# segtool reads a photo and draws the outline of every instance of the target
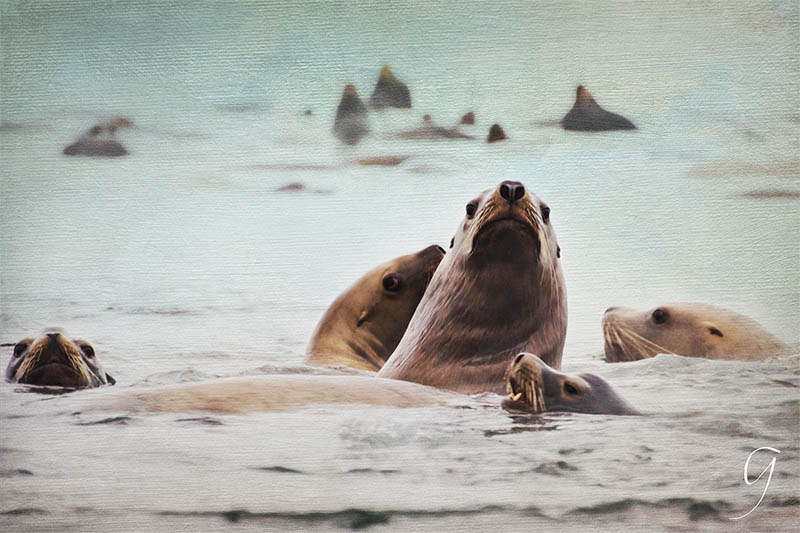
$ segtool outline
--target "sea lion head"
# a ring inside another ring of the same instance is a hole
[[[621,307],[607,308],[602,320],[605,357],[608,362],[632,361],[652,357],[660,353],[717,359],[759,360],[767,357],[791,353],[792,349],[780,341],[755,321],[746,316],[708,304],[690,303],[677,303],[660,306],[644,311]]]
[[[40,386],[69,388],[74,389],[95,387],[106,384],[114,384],[115,380],[103,371],[92,346],[83,339],[68,339],[62,330],[50,327],[37,338],[26,338],[15,344],[12,356],[6,371],[6,379],[11,382]]]
[[[451,243],[451,248],[438,268],[397,349],[381,371],[382,376],[408,380],[467,393],[503,390],[503,374],[510,360],[521,351],[537,351],[550,366],[560,367],[566,329],[566,292],[559,262],[559,250],[550,215],[550,208],[520,182],[505,181],[485,191],[467,203],[464,216]]]
[[[418,252],[402,256],[382,264],[363,276],[333,302],[319,323],[309,346],[310,362],[320,364],[339,364],[378,371],[397,346],[433,275],[446,252],[440,246],[432,245]]]
[[[632,415],[640,414],[624,401],[605,380],[593,374],[570,375],[552,369],[535,355],[523,352],[519,354],[509,366],[506,375],[506,389],[509,396],[501,405],[507,410],[532,412],[557,411],[575,412],[591,414]]]

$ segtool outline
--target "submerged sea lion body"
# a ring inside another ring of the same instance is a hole
[[[504,181],[498,187],[487,190],[467,204],[467,214],[461,223],[450,250],[440,264],[399,345],[378,375],[469,393],[490,391],[502,393],[504,389],[503,375],[510,361],[521,351],[537,352],[546,363],[555,368],[560,368],[567,323],[566,291],[559,261],[559,250],[550,219],[550,208],[518,182]]]
[[[458,126],[447,128],[436,125],[429,114],[423,117],[423,124],[417,128],[397,134],[397,138],[409,140],[426,140],[449,139],[473,139],[474,137],[461,132]]]
[[[376,109],[382,109],[391,107],[396,108],[411,108],[411,99],[409,90],[405,84],[394,76],[388,65],[384,65],[381,71],[374,90],[369,100],[370,106]]]
[[[612,307],[605,312],[602,322],[605,354],[607,362],[632,361],[650,357],[660,353],[715,359],[728,359],[746,361],[757,361],[770,357],[798,353],[793,349],[780,341],[755,321],[743,315],[711,305],[694,303],[679,303],[662,306],[643,312],[628,308]]]
[[[597,104],[591,94],[582,86],[578,86],[576,93],[576,99],[572,108],[564,117],[561,122],[562,127],[566,130],[593,132],[601,131],[635,129],[637,128],[632,122],[623,116],[606,111]]]
[[[115,134],[118,129],[132,127],[132,122],[124,117],[117,117],[106,122],[95,126],[81,137],[74,143],[64,148],[63,153],[66,155],[79,155],[96,156],[115,157],[127,155],[129,153],[116,138]]]
[[[337,138],[344,143],[350,145],[356,145],[370,130],[367,120],[367,110],[363,103],[359,97],[354,85],[348,83],[343,90],[339,105],[338,105],[332,131]]]
[[[401,338],[436,268],[444,255],[444,251],[440,246],[432,245],[416,253],[398,257],[375,268],[358,280],[332,303],[318,324],[308,348],[308,362],[312,364],[333,365],[344,365],[366,370],[378,371],[394,350]]]
[[[61,387],[73,389],[96,387],[107,384],[114,384],[115,380],[103,371],[91,345],[86,341],[79,339],[70,340],[59,329],[49,329],[37,338],[26,338],[16,344],[6,372],[6,380],[11,382],[46,387]]]
[[[576,412],[591,414],[632,415],[640,414],[620,397],[606,381],[593,374],[570,375],[552,369],[536,356],[529,353],[520,353],[509,366],[506,375],[506,386],[509,397],[501,404],[506,410],[533,412],[556,411]]]

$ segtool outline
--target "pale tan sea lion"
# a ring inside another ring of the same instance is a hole
[[[405,84],[394,76],[389,66],[384,64],[381,71],[377,82],[369,101],[370,106],[376,109],[382,109],[390,107],[397,108],[412,108],[411,99],[409,90]]]
[[[522,350],[537,353],[550,367],[560,368],[567,323],[566,291],[559,261],[559,249],[550,218],[550,208],[518,182],[504,181],[494,188],[486,190],[466,205],[466,214],[453,240],[452,247],[439,266],[400,343],[380,372],[380,376],[416,382],[466,393],[493,391],[501,394],[504,390],[504,373],[510,361]]]
[[[358,143],[362,137],[368,134],[370,130],[367,120],[367,110],[363,103],[359,97],[354,85],[348,83],[343,90],[339,105],[338,105],[332,131],[337,138],[344,143],[350,145],[354,145]]]
[[[612,307],[606,310],[602,320],[606,361],[611,362],[632,361],[650,357],[661,353],[713,359],[727,359],[745,361],[756,361],[775,356],[786,355],[799,352],[780,341],[754,320],[738,313],[707,304],[691,303],[678,303],[662,306],[643,312],[628,308]]]
[[[320,365],[344,365],[366,370],[378,371],[395,349],[424,293],[433,274],[445,254],[441,247],[432,245],[416,253],[402,256],[382,264],[364,275],[332,303],[318,324],[308,348],[308,363]]]
[[[118,129],[123,128],[129,128],[134,125],[129,119],[122,117],[116,117],[105,122],[95,126],[81,137],[74,143],[64,148],[63,153],[66,155],[79,155],[96,156],[115,157],[127,155],[129,153],[116,138],[115,134]]]
[[[411,408],[464,403],[466,399],[458,395],[417,384],[380,378],[374,376],[285,374],[216,379],[212,381],[164,386],[110,393],[96,398],[94,402],[86,406],[83,411],[170,412],[207,412],[219,414],[243,414],[251,412],[269,412],[292,411],[315,406],[334,405],[363,405]]]
[[[640,414],[620,397],[606,381],[596,375],[584,373],[577,375],[566,374],[551,368],[535,355],[523,352],[519,354],[509,366],[506,373],[506,386],[509,397],[501,403],[503,408],[512,411],[539,412],[575,412],[591,414],[634,415]]]
[[[114,378],[104,372],[91,345],[82,339],[68,339],[61,329],[51,328],[36,338],[27,338],[20,341],[14,346],[12,357],[6,370],[6,380],[15,383],[46,387],[60,387],[73,389],[97,387],[102,385],[115,383]]]
[[[576,99],[572,108],[564,117],[561,122],[562,127],[566,130],[594,132],[599,131],[637,129],[630,120],[620,115],[609,112],[599,106],[589,92],[582,86],[578,86],[576,93]]]

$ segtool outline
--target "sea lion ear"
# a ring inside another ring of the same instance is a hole
[[[357,327],[360,327],[367,319],[370,313],[370,309],[364,309],[359,316],[358,320],[357,321]]]
[[[452,249],[454,245],[454,241],[455,237],[451,238],[449,249],[450,248]]]
[[[116,384],[116,380],[110,374],[106,373],[105,376],[108,384],[110,385],[114,385]]]
[[[704,325],[712,335],[716,335],[720,337],[724,336],[722,332],[712,323],[708,322],[707,321]]]

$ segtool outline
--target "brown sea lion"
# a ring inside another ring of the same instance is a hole
[[[380,265],[363,276],[333,302],[317,325],[308,348],[308,363],[320,365],[344,365],[366,370],[378,371],[395,349],[424,293],[433,274],[445,254],[441,247],[432,245],[416,253],[402,256]]]
[[[37,338],[27,338],[20,341],[14,346],[13,354],[6,371],[6,380],[11,382],[46,387],[61,387],[73,389],[97,387],[102,385],[115,383],[114,378],[104,372],[91,345],[82,339],[67,339],[62,330],[50,328]]]
[[[436,125],[432,120],[431,115],[427,114],[423,116],[423,124],[417,128],[397,134],[397,138],[409,140],[425,140],[448,139],[473,139],[474,137],[465,134],[461,132],[459,126],[447,128]]]
[[[623,400],[607,382],[598,376],[586,373],[571,375],[554,370],[533,354],[523,352],[519,354],[509,366],[506,373],[506,387],[509,397],[501,403],[503,408],[511,411],[540,412],[575,412],[591,414],[638,415],[639,413]]]
[[[493,124],[490,128],[487,138],[487,142],[490,143],[501,141],[507,139],[507,137],[502,127],[498,124]]]
[[[625,117],[606,111],[597,104],[590,93],[582,86],[578,86],[576,93],[576,99],[572,108],[564,117],[561,122],[562,127],[566,130],[592,132],[614,130],[636,129],[635,125]]]
[[[537,352],[548,365],[559,369],[566,334],[567,312],[566,291],[559,261],[559,249],[550,218],[550,208],[517,181],[504,181],[495,188],[489,189],[467,204],[466,214],[452,243],[451,249],[440,264],[401,341],[380,372],[380,376],[416,382],[466,393],[493,391],[501,394],[504,389],[503,375],[510,361],[521,351]]]
[[[86,406],[82,411],[185,412],[208,412],[220,414],[242,414],[252,412],[294,411],[310,407],[329,405],[364,405],[406,408],[462,404],[468,401],[466,397],[417,384],[380,378],[374,376],[283,374],[216,379],[212,381],[188,383],[131,390],[109,392]]]
[[[66,155],[79,155],[96,156],[115,157],[127,155],[129,153],[116,138],[115,135],[116,131],[121,128],[129,128],[134,125],[129,119],[122,117],[117,117],[103,123],[95,126],[81,137],[74,143],[64,148],[63,153]]]
[[[376,109],[382,109],[390,107],[397,108],[412,108],[411,99],[409,90],[405,84],[394,76],[388,65],[384,65],[381,71],[374,90],[369,100],[370,106]]]
[[[799,351],[783,343],[752,319],[738,313],[707,304],[691,303],[680,303],[661,306],[644,312],[628,308],[612,307],[606,310],[602,320],[606,362],[632,361],[650,357],[661,353],[713,359],[725,359],[745,361],[758,361],[769,357],[793,354]]]
[[[338,105],[332,131],[337,138],[344,143],[350,145],[356,145],[370,130],[367,120],[367,110],[363,103],[359,97],[354,85],[348,83],[343,90],[339,105]]]
[[[475,115],[473,111],[470,111],[466,113],[461,117],[459,124],[466,125],[474,125],[475,123]]]

